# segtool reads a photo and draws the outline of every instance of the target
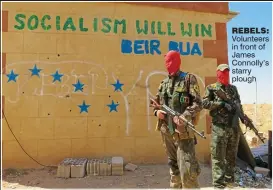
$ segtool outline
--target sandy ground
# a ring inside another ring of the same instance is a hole
[[[140,165],[137,170],[133,171],[125,171],[124,176],[87,176],[83,178],[74,178],[64,179],[56,177],[56,168],[35,169],[21,170],[5,170],[3,173],[3,189],[7,189],[26,188],[30,189],[43,188],[50,188],[48,189],[57,188],[169,188],[169,182],[168,165]],[[211,186],[211,169],[207,166],[202,165],[202,171],[199,180],[201,187],[206,188]]]

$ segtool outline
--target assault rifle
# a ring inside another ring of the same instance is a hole
[[[196,127],[183,116],[180,113],[173,110],[171,108],[164,104],[163,105],[159,105],[154,99],[150,98],[151,103],[151,107],[154,107],[166,112],[167,114],[168,115],[172,117],[173,119],[175,116],[179,116],[178,117],[181,122],[181,120],[186,124],[186,128],[187,127],[193,131],[201,137],[205,139],[207,138],[204,135],[204,131],[201,132],[201,133],[194,128]]]
[[[241,121],[246,121],[246,125],[245,123],[246,129],[248,128],[253,131],[258,138],[264,143],[265,138],[259,136],[258,131],[255,127],[250,118],[245,114],[244,115],[241,109],[240,104],[238,101],[234,100],[235,101],[230,100],[222,90],[217,90],[216,93],[216,95],[224,101],[231,105],[231,107],[235,109],[235,111],[238,115]]]

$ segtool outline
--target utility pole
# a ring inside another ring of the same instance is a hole
[[[256,98],[255,103],[256,101],[255,106],[255,126],[257,126],[257,103],[258,105],[257,100],[257,95],[258,97],[257,92],[257,81],[255,81],[255,88],[256,94]]]

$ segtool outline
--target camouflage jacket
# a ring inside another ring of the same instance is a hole
[[[156,97],[158,104],[165,104],[174,110],[192,119],[196,117],[202,109],[202,99],[201,99],[199,86],[196,78],[194,75],[179,71],[175,77],[171,77],[169,76],[163,80],[159,86],[158,91]],[[168,126],[168,131],[172,134],[174,134],[174,130],[176,126],[170,117],[169,117],[164,120],[159,119],[157,126],[158,131],[164,125]],[[155,108],[153,112],[157,111]]]
[[[212,118],[212,123],[217,125],[218,124],[226,125],[235,127],[239,126],[239,118],[235,113],[235,107],[234,109],[233,107],[231,111],[229,111],[224,107],[224,103],[225,103],[221,98],[217,96],[216,91],[218,90],[222,90],[230,100],[237,100],[240,104],[241,109],[243,112],[243,109],[241,103],[240,96],[236,87],[237,86],[231,85],[231,84],[225,87],[225,86],[218,82],[217,82],[207,86],[205,90],[205,95],[203,98],[202,107],[205,109],[209,110],[210,115]]]

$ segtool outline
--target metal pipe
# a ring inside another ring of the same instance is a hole
[[[255,107],[255,123],[254,121],[255,125],[256,127],[257,125],[257,103],[258,105],[257,98],[258,94],[257,93],[257,81],[255,81],[255,88],[256,94]]]
[[[268,169],[270,170],[269,175],[270,179],[272,176],[272,130],[269,130],[268,133],[269,140],[268,141]]]

